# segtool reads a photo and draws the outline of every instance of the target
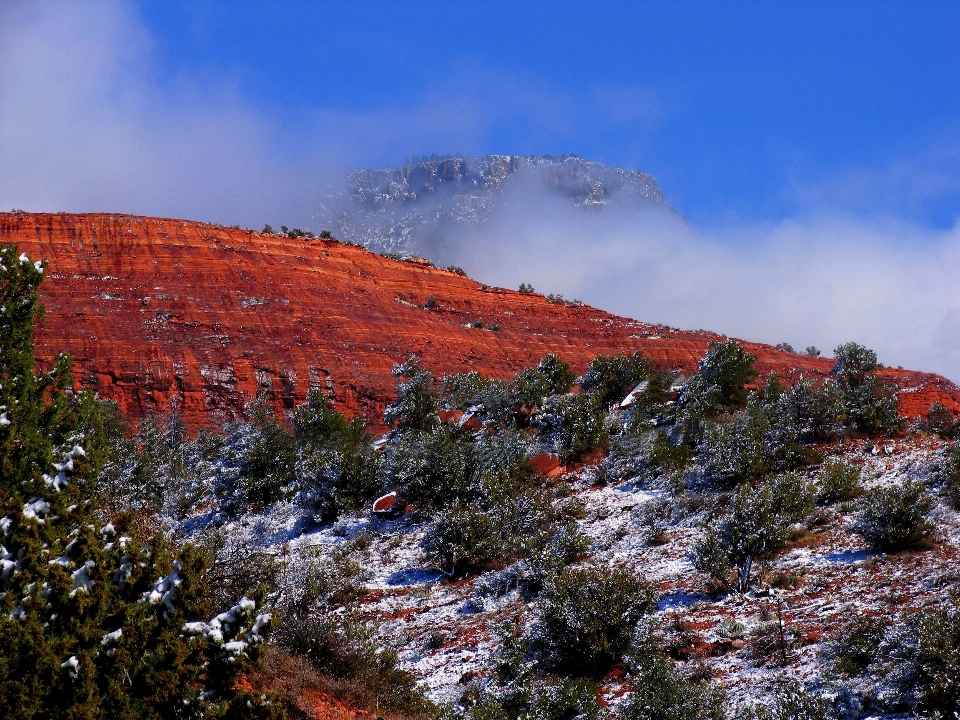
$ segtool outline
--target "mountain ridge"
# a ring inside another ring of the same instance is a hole
[[[338,240],[311,240],[182,220],[111,214],[50,214],[0,213],[0,242],[14,244],[33,259],[48,259],[47,276],[41,288],[47,316],[36,335],[37,355],[43,368],[62,350],[74,357],[74,389],[92,388],[134,420],[174,409],[191,429],[239,418],[247,401],[264,394],[278,410],[290,409],[314,387],[329,392],[338,408],[380,425],[384,406],[394,398],[393,364],[415,355],[438,376],[476,370],[487,376],[508,377],[554,351],[582,373],[594,355],[643,350],[658,365],[691,374],[711,341],[725,336],[703,331],[687,331],[620,317],[585,305],[551,301],[543,295],[490,287],[424,261],[400,262]],[[960,387],[931,373],[886,369],[884,375],[900,384],[900,413],[921,417],[935,400],[960,412]],[[806,375],[825,378],[833,360],[786,353],[768,345],[746,342],[762,373],[774,371],[788,383]]]
[[[653,177],[645,173],[582,159],[574,155],[548,156],[484,155],[471,157],[437,157],[395,167],[352,170],[325,192],[317,222],[338,235],[376,251],[427,254],[434,262],[448,262],[451,241],[466,229],[482,227],[511,192],[533,192],[557,198],[569,206],[599,210],[605,206],[627,204],[638,207],[666,207],[663,195]]]

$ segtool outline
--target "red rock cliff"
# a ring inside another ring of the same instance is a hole
[[[486,287],[468,278],[423,264],[390,260],[357,247],[329,241],[296,239],[188,221],[101,214],[0,214],[0,243],[15,243],[33,259],[48,259],[47,278],[42,288],[47,319],[37,333],[38,358],[46,365],[62,350],[73,355],[75,387],[95,389],[101,397],[112,399],[133,419],[176,408],[192,428],[237,417],[248,400],[264,392],[280,407],[291,408],[314,386],[331,393],[338,408],[379,423],[384,405],[394,397],[393,364],[415,354],[437,375],[474,370],[503,378],[537,362],[547,352],[557,352],[581,373],[594,355],[642,350],[661,365],[691,372],[714,334],[682,331],[614,316],[594,308],[550,303],[540,295]],[[960,389],[937,375],[890,370],[908,389],[900,395],[902,412],[922,415],[935,398],[960,411]],[[746,343],[764,374],[773,369],[786,379],[828,373],[832,360],[785,353],[769,346]],[[481,317],[486,328],[499,324],[501,332],[467,327]],[[436,310],[422,308],[431,295],[437,299]]]

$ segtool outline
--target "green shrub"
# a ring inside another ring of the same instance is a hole
[[[960,511],[960,445],[954,445],[947,454],[945,472],[945,478],[943,491],[950,506]]]
[[[860,517],[854,527],[855,532],[859,533],[870,546],[881,551],[896,551],[921,547],[933,537],[934,527],[927,517],[934,505],[934,501],[920,482],[907,482],[903,484],[874,489],[866,493],[860,502]]]
[[[753,581],[752,571],[754,562],[768,560],[774,553],[787,545],[789,524],[800,520],[813,504],[813,490],[796,476],[787,476],[752,487],[749,483],[742,483],[735,496],[731,513],[708,528],[703,538],[694,548],[693,561],[695,568],[728,589],[743,593],[751,587]],[[736,569],[736,580],[730,581],[730,569]]]
[[[371,445],[371,438],[360,417],[348,422],[343,415],[332,408],[326,395],[318,390],[311,390],[305,403],[297,407],[293,415],[293,433],[297,451],[296,472],[301,501],[313,508],[319,521],[327,522],[336,519],[340,511],[358,509],[373,500],[382,490],[383,460]]]
[[[438,508],[453,503],[458,500],[469,501],[474,494],[476,477],[480,462],[478,447],[467,432],[453,425],[440,424],[431,432],[406,432],[388,450],[388,463],[392,482],[401,495],[417,505]]]
[[[240,689],[237,680],[255,666],[270,617],[256,612],[257,603],[245,598],[214,620],[206,621],[223,609],[210,604],[203,579],[210,560],[194,545],[173,551],[161,536],[136,537],[123,522],[105,523],[96,514],[94,473],[109,461],[109,437],[100,423],[68,400],[70,359],[61,354],[50,373],[36,377],[33,338],[42,268],[11,247],[0,247],[0,426],[0,569],[0,718],[161,718],[183,714],[240,717],[267,717],[277,715],[257,694]]]
[[[740,714],[745,720],[827,720],[833,716],[825,699],[808,691],[797,681],[779,683],[769,704],[761,705],[756,705]]]
[[[692,682],[685,677],[659,647],[649,644],[649,646],[635,649],[630,659],[631,671],[628,678],[634,689],[621,706],[617,716],[621,720],[723,720],[727,717],[724,709],[725,697],[722,691],[708,683]]]
[[[811,483],[798,474],[790,472],[766,480],[772,495],[772,511],[774,515],[788,523],[797,523],[803,521],[811,512],[814,508],[816,499],[816,489]]]
[[[275,641],[284,652],[279,657],[273,656],[273,662],[283,661],[286,653],[308,660],[321,677],[323,690],[342,700],[366,707],[372,711],[411,717],[436,717],[436,708],[426,697],[412,674],[401,669],[396,651],[383,647],[373,639],[373,627],[357,619],[352,613],[318,612],[302,607],[285,610]]]
[[[544,494],[534,489],[518,489],[510,477],[487,476],[483,481],[476,496],[471,499],[459,500],[441,512],[423,539],[422,545],[428,561],[450,577],[458,577],[495,566],[501,566],[547,544],[552,534],[552,513],[549,501]]]
[[[877,652],[889,623],[884,619],[863,616],[852,620],[838,634],[833,646],[834,668],[836,672],[854,677],[862,675],[876,658]]]
[[[428,430],[438,423],[437,410],[437,395],[433,387],[433,375],[420,367],[414,356],[405,362],[394,366],[392,373],[397,380],[397,400],[386,408],[383,419],[387,425],[395,425],[399,430]]]
[[[621,659],[629,647],[635,626],[642,617],[655,609],[653,591],[635,575],[621,569],[569,568],[548,580],[541,598],[534,634],[535,644],[545,652],[549,665],[581,676],[601,673]]]
[[[919,714],[945,720],[955,717],[960,704],[960,611],[954,603],[947,603],[941,608],[925,610],[912,617],[908,626],[916,638],[916,649],[912,664],[917,700],[915,710]]]
[[[747,398],[746,386],[758,375],[755,368],[756,356],[746,352],[741,344],[733,340],[711,341],[706,354],[699,364],[698,373],[707,387],[716,387],[720,404],[724,407],[744,406]]]
[[[932,403],[929,409],[925,424],[928,431],[946,438],[950,438],[955,437],[958,425],[953,413],[937,400],[936,402]]]
[[[819,475],[819,484],[818,501],[823,504],[831,504],[853,500],[860,496],[862,489],[860,482],[860,469],[841,461],[825,461]]]
[[[651,445],[647,457],[647,461],[650,468],[662,471],[681,471],[689,465],[693,458],[693,450],[682,443],[675,445],[671,442],[666,432],[661,430],[657,432]]]
[[[581,680],[559,679],[539,685],[527,716],[531,720],[602,720],[605,716],[597,698],[597,688],[592,683]]]
[[[637,351],[629,358],[622,354],[611,356],[599,355],[592,360],[580,383],[580,390],[594,397],[598,405],[605,408],[614,403],[618,403],[640,382],[650,377],[653,370],[652,365],[641,351]]]
[[[607,440],[608,434],[604,422],[604,414],[592,397],[582,393],[563,395],[555,395],[546,399],[531,421],[537,427],[539,434],[550,442],[556,454],[565,462],[576,460],[581,454],[602,444]]]
[[[569,392],[576,380],[576,376],[569,364],[565,362],[557,355],[552,353],[544,356],[538,364],[536,369],[546,377],[549,394],[561,394]]]
[[[832,371],[836,375],[838,383],[843,392],[844,413],[847,421],[863,432],[896,432],[902,429],[906,421],[899,416],[897,401],[893,394],[894,388],[877,376],[875,371],[880,368],[875,351],[854,343],[847,343],[837,347],[834,352],[836,363]]]
[[[952,720],[960,703],[960,615],[956,594],[944,599],[940,607],[928,608],[902,616],[903,622],[891,622],[890,618],[862,619],[854,622],[839,632],[834,643],[835,670],[862,678],[857,685],[866,689],[866,700],[885,713],[901,713],[908,709],[914,716],[939,720]]]

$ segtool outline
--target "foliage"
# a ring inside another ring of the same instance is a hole
[[[690,681],[678,671],[675,665],[651,639],[641,636],[639,642],[635,641],[628,660],[630,671],[628,678],[635,688],[622,705],[618,714],[619,720],[723,720],[726,716],[724,709],[725,696],[721,690],[707,683]]]
[[[864,673],[874,660],[878,649],[883,640],[886,629],[889,623],[885,620],[868,616],[863,616],[854,619],[848,623],[838,635],[833,647],[834,661],[834,668],[837,672],[846,674],[850,676],[858,676]]]
[[[743,720],[828,720],[832,715],[825,699],[808,691],[796,681],[790,682],[785,681],[778,684],[773,694],[772,701],[769,705],[756,705],[742,714]]]
[[[407,432],[402,435],[389,447],[387,460],[391,481],[401,495],[414,503],[428,507],[440,507],[472,496],[480,464],[477,446],[467,432],[455,426],[441,424],[432,432]]]
[[[931,539],[934,533],[934,526],[927,518],[934,505],[934,500],[925,490],[924,484],[908,480],[906,483],[873,489],[866,493],[860,502],[860,516],[854,528],[872,548],[884,551],[896,551],[921,547]]]
[[[719,410],[726,408],[741,407],[745,404],[747,397],[746,387],[757,375],[754,365],[757,357],[746,352],[741,344],[733,340],[711,341],[708,346],[708,350],[698,367],[698,374],[707,392],[714,387]]]
[[[880,367],[875,352],[855,343],[847,343],[837,347],[834,352],[836,363],[832,371],[843,393],[843,403],[846,420],[863,432],[898,432],[905,424],[904,419],[899,416],[897,410],[897,401],[893,394],[893,387],[879,378],[874,372]]]
[[[838,671],[872,680],[875,694],[868,701],[891,713],[910,709],[915,716],[943,720],[953,719],[960,704],[960,611],[955,594],[944,600],[941,606],[924,609],[904,616],[899,624],[883,618],[856,620],[840,632],[834,644],[835,667]]]
[[[159,536],[145,539],[124,535],[125,525],[99,521],[92,502],[95,472],[107,464],[111,444],[110,409],[93,410],[90,397],[72,405],[63,392],[69,379],[69,360],[62,355],[51,373],[35,377],[32,337],[42,267],[8,247],[0,249],[0,410],[0,536],[0,642],[5,650],[0,658],[0,717],[139,718],[218,716],[267,717],[276,714],[258,695],[238,688],[237,679],[254,666],[270,616],[256,613],[257,603],[246,598],[208,622],[214,611],[205,592],[205,573],[210,561],[199,548],[186,546],[175,554]]]
[[[531,421],[537,428],[541,437],[548,441],[557,455],[565,462],[577,459],[581,454],[602,444],[608,438],[608,432],[603,420],[603,413],[592,396],[582,393],[563,395],[555,395],[546,399]]]
[[[814,494],[812,488],[796,475],[789,474],[753,487],[748,483],[743,483],[734,497],[732,511],[728,516],[708,527],[704,537],[694,549],[693,562],[697,570],[706,574],[725,587],[741,593],[745,592],[752,586],[752,570],[755,560],[766,561],[778,550],[787,544],[789,524],[800,520],[812,509]],[[730,568],[736,569],[736,578],[732,583],[729,576]]]
[[[359,417],[347,422],[343,415],[331,408],[327,397],[319,390],[311,390],[305,403],[297,408],[293,417],[293,435],[297,448],[296,472],[300,500],[315,509],[319,521],[332,521],[344,509],[357,509],[372,501],[383,489],[381,478],[384,470],[382,458],[372,447],[370,436]]]
[[[862,489],[860,482],[860,470],[840,460],[824,462],[819,475],[819,482],[818,501],[823,504],[829,504],[853,500],[860,496]]]
[[[568,568],[547,581],[542,597],[533,637],[553,667],[582,675],[601,673],[621,659],[629,647],[634,628],[641,618],[655,609],[653,591],[636,576],[622,569]]]
[[[504,380],[483,378],[478,372],[474,371],[444,378],[444,404],[449,407],[473,411],[475,415],[483,418],[486,423],[496,425],[512,422],[516,410],[520,402],[511,384]]]
[[[424,537],[423,547],[428,560],[450,577],[457,577],[511,561],[547,544],[552,534],[552,512],[549,499],[535,488],[518,487],[516,480],[508,475],[487,475],[471,500],[457,500],[440,514]]]
[[[947,454],[946,465],[946,476],[943,490],[950,505],[955,509],[960,510],[960,446],[954,445]]]
[[[650,362],[640,350],[628,358],[622,354],[611,356],[599,355],[592,360],[580,383],[580,390],[594,397],[598,405],[605,408],[622,400],[637,384],[651,376],[653,368]]]
[[[953,438],[956,434],[958,424],[952,412],[941,403],[936,401],[930,405],[925,424],[929,432],[934,433],[945,438]]]
[[[806,463],[811,453],[800,445],[801,430],[792,392],[784,390],[772,375],[762,397],[756,393],[751,393],[745,409],[732,417],[728,422],[720,424],[707,424],[701,447],[705,463],[714,478],[727,482],[735,482],[773,472],[788,470]]]
[[[386,408],[384,418],[386,424],[395,426],[401,430],[428,430],[438,422],[437,413],[437,396],[433,388],[433,375],[420,367],[415,357],[411,357],[405,363],[394,366],[392,373],[397,380],[397,400]]]

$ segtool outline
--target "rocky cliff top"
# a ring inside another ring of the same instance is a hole
[[[476,157],[449,157],[408,161],[401,167],[352,170],[326,194],[318,220],[322,226],[331,228],[335,234],[377,251],[425,253],[442,260],[450,236],[467,227],[481,226],[510,193],[548,194],[574,207],[599,209],[606,205],[664,206],[664,198],[654,179],[643,173],[584,160],[575,156],[543,156],[488,155]]]

